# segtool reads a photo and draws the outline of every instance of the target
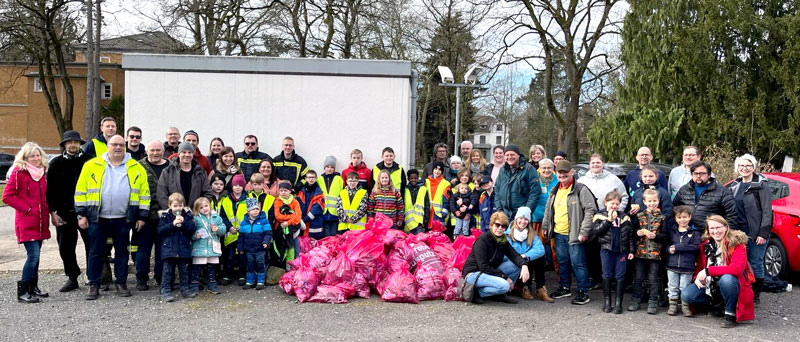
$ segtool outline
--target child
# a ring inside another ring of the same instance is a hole
[[[316,239],[320,239],[324,237],[323,228],[323,211],[325,207],[324,201],[323,192],[317,182],[317,173],[313,170],[309,170],[306,174],[305,179],[305,183],[298,192],[296,198],[300,205],[302,215],[302,219],[306,227],[304,235]],[[298,247],[297,252],[300,252]]]
[[[658,310],[659,289],[658,276],[661,248],[662,243],[666,240],[667,235],[663,227],[665,219],[659,208],[659,195],[656,190],[646,189],[643,195],[645,210],[637,213],[638,228],[634,237],[635,250],[634,254],[635,260],[635,276],[632,302],[628,308],[629,311],[637,311],[640,307],[640,302],[643,290],[643,283],[646,271],[649,284],[649,298],[647,314],[656,314]]]
[[[210,178],[211,192],[210,204],[211,210],[215,212],[222,220],[226,227],[232,227],[232,223],[236,221],[235,210],[233,206],[233,202],[230,197],[228,191],[224,189],[225,185],[223,176],[217,174],[213,174]]]
[[[490,218],[492,214],[496,211],[495,202],[495,196],[493,190],[493,182],[490,175],[483,175],[479,184],[483,191],[479,200],[479,207],[481,220],[480,221],[480,228],[482,232],[488,231]]]
[[[403,198],[391,180],[389,171],[386,168],[378,172],[377,184],[370,193],[368,201],[367,216],[374,219],[376,213],[382,213],[391,219],[393,223],[391,228],[402,230],[404,227],[404,209]]]
[[[657,169],[651,165],[646,165],[641,168],[640,174],[642,186],[633,193],[630,203],[631,203],[630,215],[634,215],[644,207],[643,196],[644,190],[651,189],[658,191],[659,205],[659,209],[665,217],[665,229],[670,230],[674,225],[674,218],[671,198],[668,190],[658,186],[658,176]]]
[[[322,176],[318,178],[318,181],[325,200],[324,211],[322,217],[323,236],[326,237],[336,235],[338,228],[338,217],[336,213],[336,204],[340,193],[344,186],[344,181],[339,173],[335,171],[336,158],[332,156],[325,157],[324,168],[324,172]]]
[[[299,252],[299,246],[296,242],[296,238],[299,234],[302,213],[299,202],[292,196],[293,186],[287,181],[281,181],[279,185],[279,196],[274,205],[274,220],[277,231],[275,242],[277,249],[280,251],[279,256],[285,261],[292,261],[296,255],[295,251]]]
[[[623,312],[622,304],[624,293],[626,266],[626,259],[633,259],[631,240],[632,225],[629,216],[619,217],[622,195],[616,190],[612,190],[605,195],[604,202],[605,208],[593,217],[592,234],[596,236],[601,247],[600,254],[602,266],[604,301],[603,311],[609,313],[613,310],[616,315]],[[611,279],[616,279],[616,295],[615,306],[611,306]]]
[[[274,218],[272,210],[275,199],[275,197],[265,190],[266,183],[266,179],[261,173],[256,173],[251,176],[250,182],[252,190],[248,193],[247,197],[256,198],[258,201],[262,211],[264,211],[269,222],[274,222]]]
[[[221,281],[222,286],[228,286],[233,279],[238,279],[239,286],[245,286],[245,280],[244,275],[240,268],[247,264],[237,247],[237,243],[239,228],[239,224],[247,214],[247,210],[245,201],[247,197],[244,192],[245,186],[244,176],[241,174],[236,174],[231,181],[231,187],[232,191],[228,194],[227,198],[230,203],[232,211],[230,219],[231,226],[225,225],[229,228],[223,240],[222,258],[223,260],[223,271],[224,275]],[[227,215],[221,215],[224,221]]]
[[[428,228],[432,228],[434,220],[444,225],[449,211],[449,202],[445,202],[450,186],[450,182],[445,179],[443,174],[446,166],[440,161],[434,161],[431,174],[425,181],[429,196],[429,200],[431,204],[431,216],[432,220],[429,220]],[[446,207],[443,203],[447,203]]]
[[[191,237],[195,230],[194,221],[190,212],[184,208],[185,198],[179,193],[173,193],[168,198],[169,209],[162,211],[157,230],[162,243],[162,258],[163,266],[161,295],[163,300],[167,302],[173,302],[176,298],[171,293],[171,284],[174,280],[175,267],[177,267],[180,278],[181,295],[185,298],[191,298],[197,295],[190,290],[187,266],[191,261]]]
[[[430,217],[430,201],[427,192],[427,187],[423,185],[419,181],[419,172],[415,169],[409,169],[407,173],[408,184],[404,196],[405,214],[405,232],[415,234],[425,232],[428,225],[428,221]]]
[[[382,156],[382,161],[375,166],[372,171],[372,183],[371,185],[373,190],[380,185],[379,172],[386,169],[390,176],[390,180],[392,183],[394,188],[398,190],[401,198],[405,192],[405,187],[407,182],[405,173],[401,165],[395,161],[395,155],[394,150],[390,147],[385,147],[382,151],[381,158]]]
[[[265,259],[266,249],[270,243],[272,235],[271,227],[256,198],[246,198],[247,215],[240,223],[238,242],[238,249],[244,254],[247,264],[246,282],[242,289],[256,288],[258,291],[264,288],[266,269]]]
[[[354,149],[350,155],[350,164],[347,168],[343,170],[342,174],[346,176],[351,172],[355,172],[358,178],[360,187],[365,190],[369,189],[369,183],[372,179],[372,172],[363,161],[363,155],[362,151],[358,149]]]
[[[691,224],[692,210],[691,206],[679,206],[674,208],[674,213],[677,226],[669,229],[670,235],[668,252],[670,254],[668,259],[667,268],[669,295],[669,304],[668,315],[677,315],[680,292],[689,284],[691,283],[699,246],[702,240],[700,232]],[[680,312],[682,310],[684,316],[689,317],[693,316],[688,303],[681,302]]]
[[[454,237],[461,235],[465,236],[469,236],[470,232],[469,231],[471,219],[471,214],[470,214],[477,205],[477,199],[473,193],[470,190],[468,183],[459,183],[456,187],[456,193],[453,194],[450,199],[450,209],[455,217],[455,224],[453,233]]]
[[[470,186],[475,199],[476,199],[475,206],[472,211],[472,216],[475,223],[473,227],[480,228],[481,221],[480,212],[480,199],[484,192],[484,189],[481,188],[480,183],[484,175],[477,173],[472,176],[472,182]],[[540,240],[542,239],[540,235]]]
[[[346,175],[346,188],[341,191],[336,206],[337,216],[339,221],[338,228],[338,234],[342,234],[349,230],[365,230],[367,205],[368,200],[365,200],[366,190],[359,185],[359,175],[355,172],[351,172]]]
[[[211,293],[216,294],[220,294],[217,286],[215,274],[215,268],[219,263],[219,258],[222,253],[221,244],[219,240],[219,236],[224,236],[226,232],[226,227],[221,217],[215,212],[211,210],[210,202],[206,197],[201,197],[195,201],[193,208],[196,231],[192,238],[192,258],[193,270],[191,290],[196,293],[198,292],[200,274],[202,268],[205,268],[205,272],[207,276],[207,290]]]

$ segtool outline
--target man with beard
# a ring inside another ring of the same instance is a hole
[[[724,217],[732,229],[736,229],[737,214],[733,195],[729,189],[717,183],[715,178],[712,175],[711,167],[700,159],[690,166],[690,171],[692,175],[692,180],[680,188],[673,199],[673,208],[682,205],[689,205],[695,209],[692,215],[691,222],[699,231],[704,231],[706,227],[706,220],[708,216],[715,215],[719,215]]]

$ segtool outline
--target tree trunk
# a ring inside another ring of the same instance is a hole
[[[94,74],[95,70],[93,66],[95,62],[94,53],[94,32],[93,28],[94,24],[93,19],[93,0],[86,0],[87,27],[86,32],[87,41],[85,59],[87,64],[86,87],[85,113],[84,124],[84,134],[87,138],[93,136],[94,124],[94,94],[95,96],[94,87],[95,79]]]

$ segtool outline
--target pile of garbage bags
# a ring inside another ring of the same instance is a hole
[[[480,231],[474,228],[469,237],[460,236],[452,244],[450,239],[440,231],[410,235],[398,230],[390,229],[392,221],[379,213],[375,219],[367,223],[367,230],[349,231],[342,235],[327,237],[318,241],[300,236],[300,257],[289,262],[291,269],[280,278],[279,285],[284,292],[296,295],[300,302],[346,303],[348,299],[354,297],[369,298],[373,292],[379,295],[382,301],[391,302],[414,303],[425,300],[443,299],[447,301],[463,300],[457,295],[456,287],[464,264]]]

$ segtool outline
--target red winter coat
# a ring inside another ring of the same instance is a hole
[[[49,209],[46,200],[46,177],[44,176],[37,182],[35,182],[28,171],[16,168],[12,171],[2,195],[2,201],[8,205],[15,209],[15,231],[18,243],[43,240],[50,238],[49,224]]]
[[[716,277],[728,274],[735,276],[738,280],[739,284],[739,289],[736,313],[736,318],[737,322],[748,321],[754,319],[754,301],[752,288],[751,284],[755,279],[747,260],[747,254],[746,250],[747,236],[741,231],[733,230],[729,233],[726,245],[729,251],[725,266],[709,266],[707,275]],[[707,260],[704,251],[705,246],[708,244],[708,239],[700,244],[700,251],[694,274],[693,281],[697,274],[706,267]]]
[[[359,182],[362,188],[369,191],[369,184],[372,180],[372,172],[370,168],[363,162],[361,164],[355,167],[351,164],[345,169],[343,171],[341,175],[346,182],[347,175],[351,172],[356,172],[359,178]]]

